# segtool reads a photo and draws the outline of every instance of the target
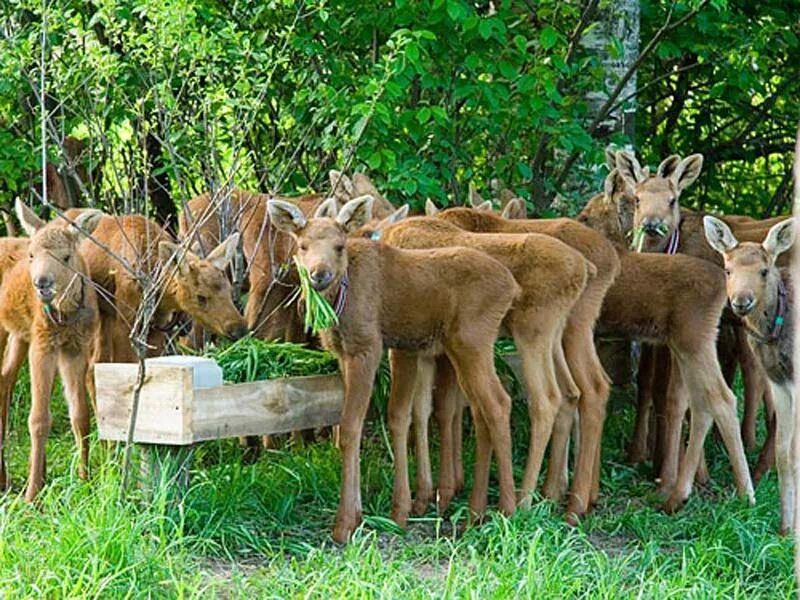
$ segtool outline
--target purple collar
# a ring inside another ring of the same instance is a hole
[[[349,277],[347,271],[342,277],[339,284],[339,288],[334,303],[334,310],[337,317],[341,317],[342,314],[346,305],[348,288],[349,286]]]
[[[680,224],[678,224],[673,230],[666,248],[665,253],[669,255],[675,255],[678,251],[680,240],[680,234],[679,230]]]

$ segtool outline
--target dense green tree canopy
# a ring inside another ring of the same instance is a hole
[[[576,210],[588,189],[599,189],[605,171],[588,167],[601,164],[605,145],[631,143],[651,165],[670,153],[704,152],[707,166],[690,200],[698,205],[756,215],[784,209],[790,192],[789,155],[798,120],[800,2],[721,0],[640,1],[641,35],[637,98],[613,94],[607,108],[638,106],[634,140],[602,128],[586,97],[592,91],[614,91],[617,81],[606,72],[597,53],[579,43],[613,7],[610,2],[549,0],[344,2],[229,2],[206,0],[61,0],[47,3],[44,55],[48,153],[66,180],[75,180],[82,202],[99,202],[122,209],[142,209],[147,202],[163,218],[192,195],[227,183],[287,193],[326,188],[329,168],[367,171],[392,199],[420,206],[428,196],[442,203],[463,202],[468,182],[488,192],[488,181],[498,178],[531,201],[531,208],[542,214]],[[16,193],[26,193],[40,179],[40,88],[42,40],[42,1],[6,0],[0,10],[0,201],[6,206]],[[609,36],[607,53],[619,52],[622,41]]]

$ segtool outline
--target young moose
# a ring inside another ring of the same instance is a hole
[[[743,319],[753,348],[768,377],[777,416],[776,445],[776,461],[779,479],[781,506],[781,522],[780,530],[783,535],[793,529],[796,488],[795,473],[792,457],[794,420],[793,341],[793,294],[792,281],[775,265],[778,256],[790,249],[794,241],[794,219],[783,221],[772,227],[763,243],[739,242],[725,222],[711,216],[704,216],[705,233],[709,244],[723,256],[727,280],[727,293],[730,305],[735,314]]]
[[[273,200],[267,205],[274,226],[296,238],[296,259],[308,270],[312,285],[340,309],[338,325],[321,333],[322,344],[337,355],[344,382],[345,396],[340,425],[340,443],[343,455],[342,491],[333,534],[335,541],[345,542],[361,520],[359,452],[361,434],[376,371],[384,347],[431,356],[445,353],[452,363],[472,409],[478,440],[474,486],[469,507],[478,515],[485,507],[491,453],[496,455],[500,487],[500,509],[508,515],[515,510],[515,494],[511,460],[510,427],[510,399],[494,371],[493,344],[502,321],[520,290],[510,272],[495,260],[476,250],[461,248],[410,251],[397,249],[376,241],[346,236],[371,220],[372,196],[365,196],[350,201],[334,216],[328,212],[331,204],[323,205],[310,220],[294,204]],[[416,379],[416,373],[398,372],[397,378]],[[412,370],[415,361],[403,361]]]
[[[80,450],[80,477],[87,477],[88,453],[89,414],[84,385],[93,340],[99,325],[97,301],[93,287],[87,281],[87,267],[78,249],[82,234],[91,234],[103,214],[98,211],[85,211],[74,219],[74,226],[65,227],[63,223],[53,222],[47,225],[18,200],[16,208],[18,218],[31,238],[28,248],[28,260],[18,260],[3,277],[0,287],[0,354],[6,350],[0,384],[0,484],[5,488],[8,484],[3,454],[9,402],[17,372],[27,354],[29,358],[32,402],[29,419],[31,446],[28,483],[25,496],[26,501],[32,501],[43,486],[45,471],[45,448],[50,426],[50,401],[56,369],[61,374],[74,434]]]

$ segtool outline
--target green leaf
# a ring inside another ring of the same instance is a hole
[[[432,114],[430,107],[423,107],[417,111],[416,116],[416,120],[421,124],[423,124],[430,120]]]
[[[532,179],[532,171],[530,167],[527,163],[522,161],[517,161],[517,169],[522,176],[526,179]]]
[[[493,31],[492,20],[490,19],[481,20],[478,28],[479,34],[484,40],[488,40],[492,35]]]
[[[458,22],[462,21],[468,14],[468,10],[465,4],[460,0],[447,0],[447,12],[449,16],[453,21]]]
[[[553,47],[558,41],[560,35],[556,29],[549,25],[541,31],[539,38],[542,49],[549,49]]]
[[[516,79],[518,72],[517,67],[510,63],[504,61],[499,64],[499,70],[502,75],[506,78],[510,80]]]

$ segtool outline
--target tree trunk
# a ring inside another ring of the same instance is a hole
[[[161,145],[158,140],[152,133],[148,133],[146,140],[148,163],[148,193],[152,210],[157,221],[166,227],[176,225],[177,210],[170,194],[170,183],[168,175],[164,169],[164,160]]]

